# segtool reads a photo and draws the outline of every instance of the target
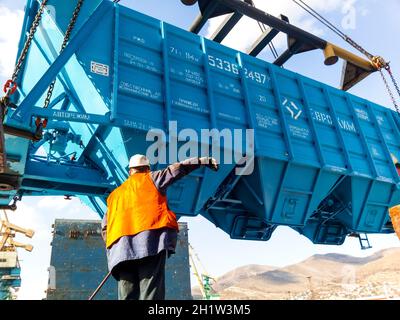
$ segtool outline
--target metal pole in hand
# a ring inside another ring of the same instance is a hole
[[[111,275],[111,271],[110,271],[103,280],[97,288],[89,298],[88,300],[92,300],[96,295],[98,292],[103,286],[106,282],[110,276]]]

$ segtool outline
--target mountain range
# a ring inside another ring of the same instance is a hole
[[[232,270],[217,279],[213,286],[215,293],[219,295],[221,299],[244,300],[283,300],[288,299],[292,300],[327,299],[386,299],[400,297],[400,248],[385,249],[368,257],[361,258],[338,254],[315,255],[302,262],[282,268],[258,265],[248,265]],[[199,298],[199,290],[194,287],[193,292],[194,298]]]

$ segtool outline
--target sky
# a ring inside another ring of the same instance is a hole
[[[230,239],[229,236],[201,217],[181,219],[189,223],[189,239],[210,275],[217,277],[237,267],[249,264],[267,265],[281,267],[302,261],[315,254],[340,253],[358,256],[366,256],[384,248],[400,247],[400,242],[395,235],[371,235],[370,239],[373,249],[362,251],[357,239],[348,239],[342,247],[313,245],[309,240],[287,227],[278,227],[269,242],[248,242]],[[26,198],[20,203],[16,212],[8,214],[10,221],[21,226],[36,230],[34,239],[16,238],[20,241],[33,244],[35,248],[31,254],[19,249],[22,271],[22,286],[18,294],[18,299],[44,299],[48,280],[48,269],[50,262],[52,230],[51,226],[56,218],[77,219],[98,219],[98,215],[85,206],[76,197],[69,201],[58,197],[46,198]],[[396,41],[400,32],[400,26],[397,14],[400,10],[400,0],[308,0],[307,2],[374,54],[381,55],[391,62],[394,73],[400,77],[400,43]],[[25,0],[0,0],[0,84],[9,78],[13,70],[21,28]],[[197,13],[197,6],[185,7],[177,0],[149,1],[121,0],[121,4],[180,27],[187,30]],[[274,15],[284,14],[288,16],[291,22],[327,40],[349,49],[348,45],[313,18],[294,5],[291,0],[270,1],[262,0],[254,0],[255,4],[260,8]],[[337,87],[340,81],[341,64],[329,67],[324,66],[322,52],[316,51],[297,56],[285,65],[286,68]],[[374,74],[351,90],[355,94],[391,108],[391,103],[384,86],[378,74]],[[223,43],[239,50],[245,50],[260,33],[256,22],[243,20]],[[221,19],[217,17],[203,29],[202,35],[207,37],[214,31]],[[278,37],[274,42],[279,52],[283,52],[286,41],[285,37]],[[264,51],[259,57],[271,62],[272,56],[268,51]]]

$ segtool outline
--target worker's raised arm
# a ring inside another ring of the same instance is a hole
[[[219,170],[217,161],[213,158],[209,157],[203,157],[199,158],[195,158],[190,158],[178,163],[173,164],[169,166],[165,169],[157,171],[151,173],[153,181],[155,185],[160,192],[165,193],[168,187],[178,180],[189,174],[202,166],[206,166],[215,171]]]

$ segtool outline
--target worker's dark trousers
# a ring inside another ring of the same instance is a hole
[[[147,257],[142,259],[122,262],[118,266],[118,275],[119,279],[118,284],[118,296],[119,300],[165,300],[165,266],[167,253],[165,250],[157,255]]]

